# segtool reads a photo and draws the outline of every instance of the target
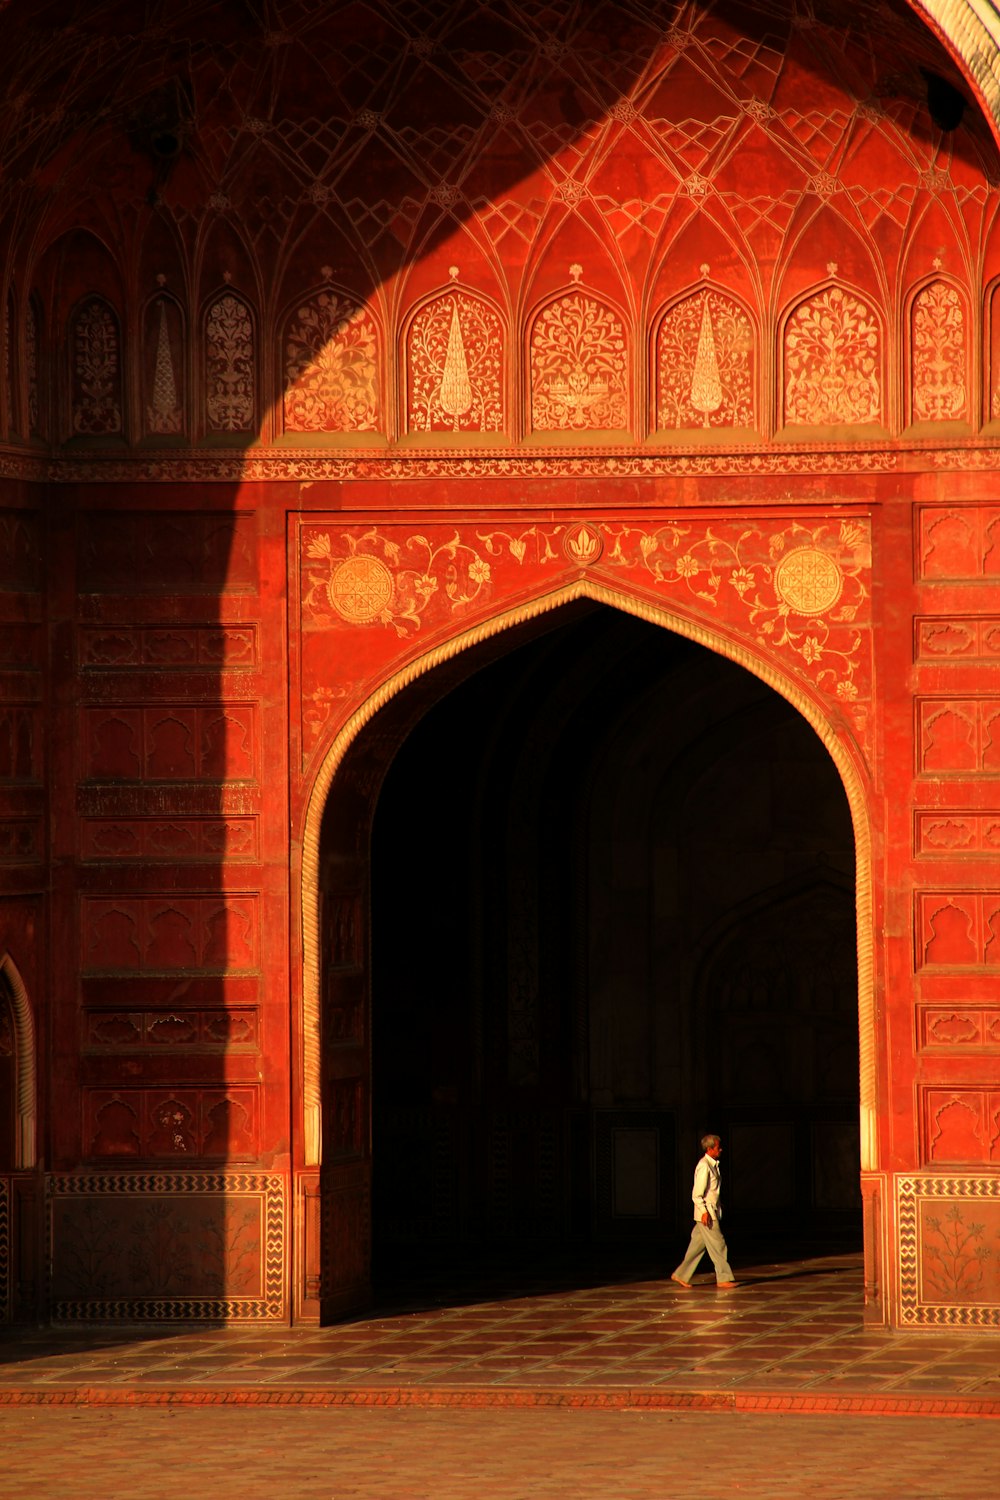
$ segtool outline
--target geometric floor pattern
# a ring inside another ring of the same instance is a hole
[[[592,1285],[470,1294],[468,1300],[397,1302],[366,1317],[331,1327],[54,1329],[20,1332],[7,1339],[0,1353],[0,1406],[207,1404],[442,1407],[581,1406],[629,1410],[780,1411],[1000,1417],[1000,1341],[995,1333],[886,1332],[863,1324],[861,1256],[850,1254],[740,1267],[736,1291],[717,1292],[712,1275],[701,1274],[687,1293],[667,1279],[621,1280]]]

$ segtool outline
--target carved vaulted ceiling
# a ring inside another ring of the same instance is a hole
[[[267,3],[35,5],[0,6],[6,93],[0,117],[0,204],[8,276],[22,307],[33,293],[51,326],[63,323],[79,298],[94,289],[134,322],[158,285],[193,313],[225,281],[259,309],[265,345],[286,341],[288,308],[310,288],[335,285],[374,309],[387,347],[399,341],[413,308],[450,280],[486,299],[461,305],[466,341],[476,317],[488,342],[490,307],[516,340],[530,337],[532,311],[556,291],[581,282],[641,338],[656,309],[707,279],[735,293],[764,331],[759,361],[765,366],[783,311],[830,276],[861,290],[887,316],[897,316],[920,279],[942,271],[977,301],[995,265],[997,153],[989,127],[935,35],[900,1],[681,4],[560,0],[548,5],[401,0],[346,4],[283,0]],[[755,425],[735,394],[730,426]],[[885,420],[875,400],[855,406],[860,419]],[[626,428],[627,416],[614,411],[594,426]],[[738,318],[735,302],[711,314]]]

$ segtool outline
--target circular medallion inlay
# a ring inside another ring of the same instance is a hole
[[[328,593],[331,605],[347,621],[364,624],[377,618],[389,607],[393,592],[393,580],[389,569],[377,558],[365,555],[356,555],[346,559],[338,565],[328,584]]]
[[[820,615],[832,607],[840,596],[843,586],[843,574],[837,562],[825,552],[815,548],[803,547],[788,553],[777,566],[774,577],[775,590],[780,599],[799,615]]]

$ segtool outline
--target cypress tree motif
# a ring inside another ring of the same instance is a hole
[[[723,392],[710,313],[708,294],[705,292],[700,330],[691,383],[690,398],[692,405],[703,414],[705,428],[710,427],[710,417],[723,403]]]
[[[180,431],[181,420],[168,331],[166,304],[161,300],[159,306],[159,322],[152,398],[147,415],[150,430],[157,433],[171,433]]]
[[[446,354],[439,391],[440,404],[446,414],[454,419],[454,430],[459,430],[459,420],[471,407],[474,394],[470,378],[458,312],[457,297],[452,303],[452,314]]]

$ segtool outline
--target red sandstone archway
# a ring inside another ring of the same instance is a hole
[[[358,838],[358,824],[368,824],[388,761],[426,702],[391,730],[374,737],[382,743],[363,769],[352,768],[333,851],[320,849],[323,821],[338,795],[337,777],[354,747],[360,745],[384,708],[437,670],[458,664],[469,649],[491,640],[502,648],[503,635],[581,598],[609,605],[699,643],[744,667],[790,702],[811,725],[833,760],[847,795],[854,830],[856,862],[861,1152],[861,1172],[874,1170],[875,1065],[874,940],[872,901],[870,787],[856,745],[842,723],[779,662],[745,640],[586,576],[573,583],[490,616],[413,659],[379,683],[344,724],[321,758],[308,803],[301,868],[303,962],[301,1018],[301,1096],[307,1167],[323,1174],[303,1176],[300,1265],[321,1305],[322,1316],[334,1317],[364,1303],[370,1294],[370,1043],[367,1018],[370,990],[367,894],[367,833]],[[331,1026],[331,1016],[339,1017],[336,1034],[324,1044],[321,1028]],[[324,1124],[321,1114],[324,1099],[337,1118]],[[334,980],[324,988],[323,963],[334,971]],[[876,1232],[866,1220],[866,1240]],[[877,1245],[866,1245],[870,1262]]]

